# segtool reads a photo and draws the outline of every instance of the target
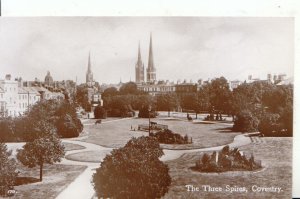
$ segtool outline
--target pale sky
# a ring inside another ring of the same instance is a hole
[[[118,83],[120,79],[124,82],[135,79],[135,68],[139,40],[141,45],[142,60],[147,68],[148,60],[150,32],[152,32],[153,42],[154,63],[157,70],[157,79],[174,81],[187,79],[195,81],[201,78],[205,80],[223,76],[230,80],[245,80],[249,74],[265,79],[268,73],[274,74],[285,73],[288,77],[293,76],[294,58],[294,22],[293,18],[219,17],[30,17],[24,18],[0,17],[0,79],[4,78],[5,74],[10,74],[14,77],[21,77],[25,80],[32,80],[36,77],[42,81],[49,69],[54,80],[73,79],[78,78],[78,83],[84,82],[87,69],[88,55],[90,50],[92,69],[95,80],[101,83]]]

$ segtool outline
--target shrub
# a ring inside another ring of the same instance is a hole
[[[175,133],[168,129],[164,129],[157,132],[158,133],[153,133],[152,136],[153,136],[157,139],[159,143],[168,144],[187,144],[189,143],[188,139],[189,140],[188,136],[186,134],[184,137],[179,134]]]
[[[7,196],[8,192],[8,190],[12,188],[15,182],[16,176],[17,178],[16,167],[16,163],[14,159],[10,159],[9,156],[11,155],[11,151],[8,151],[6,145],[2,143],[0,143],[0,196]]]
[[[163,152],[155,138],[149,137],[141,137],[139,138],[133,138],[122,148],[116,149],[112,151],[111,155],[107,155],[93,176],[94,188],[98,197],[101,198],[114,198],[118,199],[129,198],[147,198],[151,199],[162,197],[167,192],[171,182],[171,179],[168,172],[169,170],[168,166],[158,159],[163,155]]]
[[[254,156],[252,154],[250,158],[245,157],[247,156],[242,156],[239,151],[238,148],[230,149],[228,145],[224,147],[223,148],[218,155],[218,163],[216,160],[217,153],[215,152],[214,152],[210,155],[206,153],[204,153],[202,157],[196,163],[195,167],[192,167],[192,169],[203,172],[220,172],[238,170],[248,170],[250,171],[255,170],[261,168],[261,163],[257,161],[254,160]]]

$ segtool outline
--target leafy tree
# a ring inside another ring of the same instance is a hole
[[[213,80],[211,82],[208,86],[210,99],[210,103],[212,107],[216,110],[224,113],[228,113],[228,109],[227,109],[229,102],[230,91],[228,82],[227,81],[224,77],[220,77]]]
[[[120,87],[119,92],[120,90],[120,94],[126,95],[127,94],[138,94],[139,92],[138,88],[137,90],[137,85],[133,82],[129,82],[124,84]]]
[[[106,108],[104,108],[101,106],[97,106],[94,111],[94,115],[96,119],[105,119],[107,117],[107,113],[105,109]]]
[[[60,102],[58,107],[56,111],[55,112],[56,122],[54,122],[55,127],[56,125],[57,130],[57,134],[61,136],[62,137],[69,137],[67,138],[74,137],[78,137],[81,132],[82,132],[83,128],[81,121],[77,118],[75,106],[66,101],[62,101],[64,102]]]
[[[237,115],[237,119],[234,121],[233,130],[237,131],[246,132],[253,132],[258,130],[258,126],[259,122],[258,118],[254,115],[253,115],[251,111],[247,110],[245,110],[243,111]]]
[[[157,99],[157,109],[161,111],[168,111],[168,115],[170,118],[170,111],[173,109],[177,108],[179,104],[179,101],[177,95],[174,93],[166,93],[168,94],[163,94],[158,96]]]
[[[88,95],[88,89],[89,89],[86,84],[82,84],[82,85],[77,86],[76,97],[76,103],[82,107],[87,111],[91,111],[91,103],[89,102]]]
[[[286,135],[288,136],[292,136],[293,134],[293,107],[291,103],[289,103],[279,112],[280,116],[279,121],[281,122],[282,126],[283,129],[286,130]]]
[[[168,172],[169,170],[168,166],[158,159],[163,155],[163,152],[155,138],[149,137],[141,137],[139,138],[133,138],[122,148],[113,150],[111,154],[106,156],[101,164],[101,167],[99,167],[93,177],[94,188],[98,197],[122,199],[125,198],[147,198],[152,199],[161,197],[167,192],[171,182],[171,179]]]
[[[32,168],[36,166],[39,166],[40,170],[40,181],[42,181],[43,172],[43,168],[44,164],[52,164],[56,162],[60,162],[61,158],[63,157],[65,153],[64,151],[64,147],[61,142],[57,137],[55,134],[50,133],[44,134],[46,133],[41,132],[41,136],[37,138],[30,142],[27,142],[23,147],[23,149],[19,150],[18,149],[17,157],[20,162],[24,165],[30,168]]]
[[[143,106],[139,111],[138,117],[143,118],[149,118],[149,113],[150,115],[150,118],[154,118],[156,117],[156,113],[154,109],[153,108],[150,110],[150,114],[148,109],[149,106]]]
[[[209,111],[211,106],[209,98],[209,91],[207,86],[203,86],[194,96],[193,103],[193,108],[196,113],[196,120],[197,118],[197,114],[201,112],[202,111]]]
[[[7,150],[7,147],[4,143],[0,143],[0,196],[6,196],[9,189],[14,185],[16,177],[17,177],[16,166],[16,162],[13,158],[9,158],[12,152]]]
[[[259,131],[265,135],[266,136],[274,135],[279,132],[281,127],[278,121],[279,121],[279,114],[267,113],[265,113],[261,119],[258,127]]]
[[[102,95],[103,98],[107,97],[114,96],[118,95],[119,93],[117,89],[118,88],[112,87],[108,87],[110,88],[105,89]]]

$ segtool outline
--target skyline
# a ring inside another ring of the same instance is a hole
[[[150,34],[152,31],[153,41],[153,52],[154,62],[157,72],[157,80],[168,80],[176,82],[178,79],[190,81],[191,78],[195,83],[199,78],[204,80],[222,76],[230,80],[244,80],[249,75],[265,79],[268,73],[274,74],[285,73],[289,77],[293,76],[294,54],[294,23],[293,18],[269,18],[205,17],[45,17],[23,18],[0,18],[0,42],[5,45],[0,45],[0,69],[3,74],[1,78],[10,73],[15,77],[21,76],[24,80],[31,80],[36,77],[42,81],[49,70],[54,80],[70,79],[75,80],[77,75],[78,83],[85,82],[85,76],[88,66],[88,56],[91,51],[91,68],[96,82],[103,83],[116,83],[120,81],[125,82],[135,79],[135,65],[138,55],[138,46],[140,42],[142,60],[146,67],[148,63]]]

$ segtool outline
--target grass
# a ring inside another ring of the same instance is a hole
[[[202,173],[194,171],[189,168],[195,165],[196,159],[197,161],[202,153],[194,153],[186,154],[179,158],[178,159],[166,162],[170,169],[170,174],[172,179],[172,183],[168,193],[164,197],[165,199],[188,198],[252,198],[277,198],[282,199],[287,198],[291,198],[292,188],[292,138],[267,138],[263,138],[267,143],[253,144],[241,147],[240,150],[254,154],[255,159],[262,161],[263,169],[257,172],[245,171],[226,172],[218,174],[219,173]],[[236,192],[232,193],[223,191],[221,192],[206,192],[202,190],[202,185],[207,185],[221,187],[225,187],[226,185],[243,187],[244,186],[248,189],[248,193],[240,193]],[[253,185],[263,186],[265,187],[276,186],[280,187],[284,190],[279,193],[273,193],[269,192],[261,193],[257,193],[250,191]],[[187,192],[185,185],[193,185],[201,188],[199,192]]]
[[[43,171],[43,181],[39,182],[39,167],[32,168],[28,168],[18,164],[18,169],[20,172],[19,177],[19,186],[15,186],[15,190],[17,190],[16,198],[28,198],[32,199],[49,198],[56,198],[60,192],[64,190],[76,177],[86,169],[86,166],[63,165],[57,164],[52,165],[45,165]]]
[[[72,154],[66,156],[66,159],[73,160],[73,161],[88,162],[100,163],[102,160],[110,151],[101,152],[97,151],[86,151],[84,152],[80,152]]]
[[[221,124],[195,124],[191,122],[184,120],[170,120],[161,118],[155,118],[150,121],[156,122],[160,124],[164,124],[168,125],[171,130],[184,136],[186,134],[193,139],[193,144],[183,145],[161,145],[165,148],[174,149],[181,149],[202,148],[223,145],[233,142],[233,138],[239,133],[226,132],[226,133],[217,130],[228,126]],[[148,124],[148,119],[137,118],[133,119],[120,120],[115,122],[105,123],[98,125],[89,125],[85,126],[85,131],[89,132],[88,137],[82,140],[84,141],[108,147],[121,147],[125,145],[130,138],[144,135],[148,135],[148,132],[138,131],[137,130],[139,124]],[[137,131],[131,130],[131,127]]]
[[[65,151],[69,151],[76,150],[85,149],[85,147],[77,144],[68,143],[64,142],[62,142],[63,146],[65,147]]]

